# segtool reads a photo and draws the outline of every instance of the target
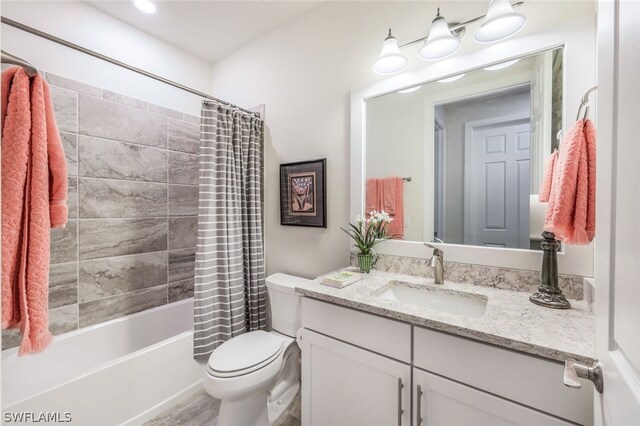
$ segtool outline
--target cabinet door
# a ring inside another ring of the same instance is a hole
[[[411,366],[314,332],[304,329],[300,334],[302,345],[302,424],[308,426],[337,425],[390,426],[396,425],[409,426],[410,420]]]
[[[413,373],[413,381],[415,401],[414,410],[414,426],[489,426],[534,425],[538,426],[551,425],[569,425],[573,424],[516,403],[442,377],[414,368]]]

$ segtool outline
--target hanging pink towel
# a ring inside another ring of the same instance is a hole
[[[379,183],[379,179],[375,178],[369,178],[366,180],[365,197],[365,215],[367,215],[372,211],[380,211]]]
[[[563,139],[560,152],[556,161],[555,171],[553,174],[548,206],[545,219],[544,230],[555,234],[556,238],[569,244],[587,244],[592,241],[595,235],[595,210],[596,136],[595,129],[591,120],[579,120],[566,133]]]
[[[558,156],[558,152],[556,149],[548,158],[543,179],[542,185],[539,192],[539,202],[544,203],[548,202],[550,196],[553,176],[554,176]]]
[[[388,227],[387,234],[396,239],[403,239],[404,235],[404,219],[403,196],[404,182],[401,177],[384,178],[381,183],[383,195],[383,210],[388,213],[389,213],[393,220]],[[387,205],[393,206],[393,213],[389,212],[386,208]]]
[[[65,227],[67,219],[67,168],[61,141],[56,123],[48,86],[40,74],[31,79],[22,68],[14,67],[2,72],[2,150],[2,204],[2,328],[18,328],[23,332],[18,355],[33,353],[44,350],[51,342],[52,336],[48,329],[48,283],[50,252],[50,227]]]

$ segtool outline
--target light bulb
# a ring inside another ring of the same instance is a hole
[[[487,14],[483,22],[474,35],[475,40],[480,43],[491,43],[505,39],[515,34],[523,28],[527,20],[525,15],[515,12],[509,0],[491,0]]]
[[[461,44],[460,39],[453,35],[450,30],[445,18],[439,15],[439,9],[436,18],[432,21],[432,25],[428,36],[422,48],[420,49],[419,54],[420,58],[424,60],[436,60],[445,58],[451,55],[457,51]]]
[[[391,29],[389,29],[389,34],[383,43],[383,46],[379,57],[372,68],[374,72],[384,75],[393,74],[402,71],[408,65],[408,59],[403,55],[401,53],[398,46],[397,40],[391,33]]]

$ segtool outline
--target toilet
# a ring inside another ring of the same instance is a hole
[[[204,380],[204,387],[208,394],[222,401],[216,426],[268,426],[275,422],[295,398],[300,388],[299,349],[296,343],[296,334],[301,326],[301,296],[294,291],[296,286],[309,280],[280,273],[269,275],[266,281],[271,313],[272,331],[252,331],[232,338],[214,350],[209,359]]]

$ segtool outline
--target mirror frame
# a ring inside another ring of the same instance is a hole
[[[416,71],[403,73],[351,92],[350,207],[350,220],[364,211],[364,204],[366,172],[366,100],[407,88],[419,84],[426,84],[455,75],[514,59],[533,55],[563,46],[563,129],[572,123],[582,95],[587,89],[595,85],[596,63],[595,24],[584,18],[565,25],[561,28],[504,41],[464,55],[457,56],[436,62]],[[537,271],[541,269],[542,251],[497,248],[444,243],[435,245],[444,250],[446,261]],[[584,246],[563,245],[564,249],[558,255],[559,273],[592,277],[594,266],[594,243]],[[379,244],[376,249],[378,253],[405,257],[426,258],[431,257],[431,250],[418,241],[398,241],[390,240]],[[590,42],[593,48],[586,51],[580,46]],[[584,69],[592,69],[593,73],[585,73]],[[596,112],[592,109],[591,118],[596,117]]]

